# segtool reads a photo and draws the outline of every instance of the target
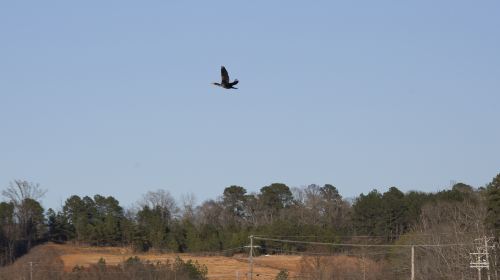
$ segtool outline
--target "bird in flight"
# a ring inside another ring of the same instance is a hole
[[[223,66],[221,66],[221,83],[213,83],[214,85],[222,87],[226,89],[237,89],[234,85],[238,84],[239,81],[236,79],[232,82],[230,82],[229,76],[227,71],[225,67]]]

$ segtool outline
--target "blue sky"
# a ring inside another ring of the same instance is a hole
[[[500,171],[500,2],[494,1],[106,1],[2,1],[0,7],[0,186],[5,187],[16,178],[40,183],[48,191],[43,206],[57,208],[71,195],[113,195],[125,206],[132,204],[146,191],[164,188],[177,197],[192,192],[199,201],[219,196],[225,187],[236,183],[254,192],[273,182],[282,182],[292,186],[329,183],[337,186],[343,196],[352,197],[375,188],[384,191],[392,185],[404,190],[436,191],[448,187],[451,179],[482,187]],[[240,79],[239,91],[228,91],[209,84],[218,80],[220,65],[226,65],[231,77]]]

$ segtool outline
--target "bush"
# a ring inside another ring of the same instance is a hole
[[[285,269],[284,269],[280,271],[275,278],[275,280],[288,280],[289,278],[289,274],[287,270]]]
[[[188,275],[189,279],[198,279],[203,280],[208,279],[207,277],[208,271],[207,267],[204,265],[200,265],[197,261],[193,262],[192,260],[187,260],[189,261],[185,262],[179,257],[177,257],[175,261],[174,266],[175,271],[177,271]]]
[[[178,257],[173,262],[160,263],[162,262],[153,263],[149,261],[142,261],[139,257],[135,256],[128,259],[120,265],[106,265],[105,260],[101,258],[97,263],[86,268],[81,266],[75,266],[72,272],[68,273],[57,279],[66,280],[92,280],[96,279],[119,280],[155,280],[159,279],[174,280],[207,280],[208,271],[207,267],[191,260],[185,261]]]

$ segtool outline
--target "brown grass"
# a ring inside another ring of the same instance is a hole
[[[242,254],[231,257],[217,256],[203,256],[192,254],[176,254],[170,253],[166,254],[154,253],[134,253],[129,248],[109,247],[88,247],[68,245],[52,244],[44,244],[36,247],[27,255],[17,261],[10,269],[27,268],[28,261],[36,261],[45,265],[57,265],[59,270],[70,271],[77,265],[87,267],[92,264],[96,264],[100,258],[105,259],[107,265],[117,265],[131,257],[137,256],[142,260],[148,260],[154,262],[165,262],[168,260],[172,261],[178,256],[186,261],[190,259],[199,263],[207,266],[209,279],[228,280],[238,279],[236,277],[238,272],[241,280],[245,280],[249,268],[248,263],[248,257]],[[272,255],[270,256],[264,256],[254,257],[254,279],[273,280],[281,269],[287,269],[291,276],[295,276],[300,272],[303,261],[301,256]],[[359,259],[353,257],[340,256],[336,257],[327,257],[337,266],[342,269],[353,270],[359,270]]]
[[[245,274],[249,271],[248,258],[241,255],[235,255],[234,257],[214,256],[203,256],[191,254],[174,254],[170,253],[166,254],[152,253],[135,253],[127,248],[105,247],[80,247],[68,245],[57,245],[53,244],[49,246],[56,246],[61,253],[60,258],[64,264],[65,271],[70,271],[77,265],[87,267],[91,264],[95,264],[101,258],[105,259],[107,265],[116,265],[126,260],[130,257],[137,256],[142,260],[148,260],[154,262],[160,262],[173,261],[177,256],[185,260],[190,259],[199,263],[207,266],[209,279],[234,280],[239,271],[240,279],[246,279]],[[285,268],[289,270],[292,274],[298,272],[300,257],[296,256],[260,256],[254,258],[254,273],[258,279],[274,279],[281,269]]]

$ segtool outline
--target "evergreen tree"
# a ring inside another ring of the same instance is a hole
[[[383,215],[385,227],[384,230],[384,235],[388,236],[388,238],[392,240],[397,238],[404,233],[409,226],[408,215],[408,205],[406,204],[405,195],[400,190],[395,187],[391,187],[388,191],[383,194],[382,199],[383,200],[384,216]]]
[[[224,189],[223,196],[223,204],[225,209],[229,214],[231,218],[240,218],[244,217],[244,212],[245,196],[246,192],[245,188],[238,186],[233,185]]]
[[[32,247],[33,243],[42,238],[45,233],[44,222],[45,219],[44,214],[44,210],[40,203],[36,200],[29,198],[24,199],[19,207],[17,214],[21,231],[21,239],[27,240],[27,248],[28,250]]]
[[[166,249],[168,241],[169,226],[170,218],[167,211],[158,206],[153,209],[150,209],[149,206],[144,206],[141,211],[137,212],[137,218],[138,224],[140,231],[145,233],[147,240],[151,243],[152,247],[158,250]]]
[[[261,192],[258,198],[259,204],[262,212],[266,218],[267,222],[272,223],[277,216],[283,211],[280,210],[287,208],[292,205],[293,201],[293,197],[292,193],[287,185],[280,183],[274,183],[270,185],[261,188]]]
[[[494,233],[497,238],[500,237],[500,173],[487,185],[487,212],[486,223],[489,228],[494,231]]]
[[[356,235],[361,234],[371,235],[376,236],[381,235],[385,235],[384,207],[383,203],[382,196],[377,190],[373,190],[366,195],[362,194],[358,197],[353,205],[353,222]]]
[[[51,208],[49,208],[46,213],[47,220],[48,234],[48,239],[55,242],[62,242],[66,241],[70,239],[69,233],[71,226],[67,221],[67,220],[61,212],[57,213]]]
[[[14,221],[14,213],[15,205],[11,202],[0,202],[0,266],[12,263],[14,261],[15,255],[14,247],[16,239],[16,231]]]

